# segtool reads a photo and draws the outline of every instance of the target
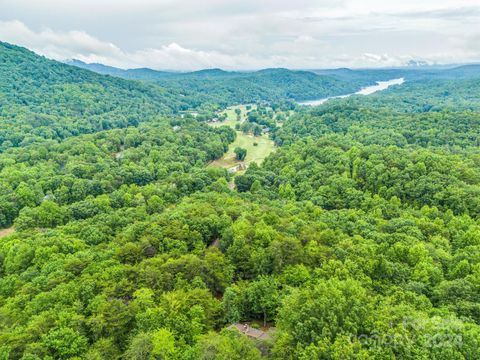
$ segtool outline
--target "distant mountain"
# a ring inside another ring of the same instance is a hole
[[[111,75],[114,76],[121,76],[125,70],[105,65],[98,63],[90,63],[88,64],[80,60],[74,59],[73,60],[69,60],[65,61],[66,64],[74,66],[93,71],[98,73]]]
[[[96,63],[86,63],[76,59],[68,60],[65,62],[66,64],[78,67],[92,71],[101,74],[114,76],[123,78],[127,79],[150,80],[167,76],[176,75],[176,73],[163,71],[159,71],[147,68],[123,69],[102,64]]]
[[[454,65],[432,66],[427,67],[413,68],[410,72],[406,72],[405,77],[410,80],[446,79],[476,79],[480,77],[480,64],[470,64],[468,65]]]
[[[464,79],[480,77],[480,64],[460,65],[426,65],[419,62],[415,62],[416,65],[396,68],[374,69],[353,69],[344,68],[324,70],[313,70],[316,74],[329,76],[345,80],[363,80],[369,82],[380,81],[403,77],[408,80],[437,79],[453,79],[460,78]]]
[[[340,69],[313,70],[316,74],[334,77],[339,79],[346,80],[352,80],[361,81],[365,85],[369,85],[378,81],[384,81],[404,77],[409,77],[407,76],[415,70],[403,68],[397,69],[393,68],[389,69],[360,69],[338,68]]]
[[[229,72],[221,69],[215,68],[213,69],[206,69],[192,72],[182,73],[181,76],[190,77],[198,77],[211,78],[228,77],[237,76],[241,74],[237,72]]]
[[[226,72],[219,70],[209,71],[197,72],[184,74],[156,79],[154,82],[166,88],[170,88],[187,95],[195,92],[206,102],[218,102],[223,105],[230,103],[251,103],[260,101],[307,100],[339,95],[355,92],[365,85],[368,81],[353,79],[341,79],[330,76],[319,75],[309,71],[294,71],[286,69],[265,69],[260,71],[250,72]]]
[[[464,65],[460,66],[450,69],[444,71],[444,75],[447,75],[454,78],[470,78],[474,77],[476,78],[480,77],[480,64],[470,64],[468,65]]]
[[[92,63],[88,64],[79,60],[71,60],[66,62],[67,64],[90,70],[99,73],[128,79],[147,80],[153,81],[158,80],[163,80],[168,78],[187,79],[208,79],[247,78],[254,74],[262,76],[268,75],[277,76],[284,76],[290,73],[294,73],[298,76],[308,76],[312,73],[329,77],[344,81],[355,82],[355,84],[364,86],[369,85],[377,81],[382,81],[400,77],[404,77],[410,80],[434,77],[439,78],[452,78],[459,77],[464,78],[480,76],[480,64],[458,65],[431,65],[427,62],[422,60],[410,60],[404,67],[394,68],[368,69],[353,69],[345,68],[296,71],[279,68],[264,69],[259,71],[245,72],[226,71],[218,68],[207,69],[191,72],[175,72],[154,70],[149,68],[123,69],[96,63]]]
[[[69,64],[100,73],[128,79],[145,80],[153,82],[166,88],[172,89],[186,96],[194,97],[193,103],[199,103],[211,102],[223,105],[239,103],[247,103],[259,101],[272,101],[289,99],[298,100],[305,100],[340,95],[359,90],[363,86],[374,83],[371,78],[354,77],[318,74],[311,71],[297,71],[281,68],[273,68],[250,72],[228,71],[216,68],[183,73],[167,72],[148,69],[133,69],[125,70],[99,64],[87,64],[77,60],[69,61]]]
[[[175,77],[208,78],[233,77],[241,75],[241,72],[230,72],[218,68],[204,69],[196,71],[188,72],[161,71],[148,68],[143,68],[123,69],[97,63],[86,63],[77,59],[64,61],[65,63],[102,74],[120,77],[128,79],[147,80],[154,80],[167,77]]]

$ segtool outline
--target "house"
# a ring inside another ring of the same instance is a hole
[[[232,174],[242,170],[246,170],[248,166],[244,163],[241,163],[237,165],[233,167],[232,167],[227,170],[229,174]]]
[[[239,331],[241,333],[251,338],[259,340],[267,340],[271,339],[270,330],[274,329],[273,328],[268,331],[268,332],[250,327],[248,324],[247,324],[236,323],[229,326],[228,329],[235,329]]]
[[[193,116],[195,119],[198,115],[198,112],[186,111],[181,111],[180,113],[180,117],[183,118],[187,115]]]

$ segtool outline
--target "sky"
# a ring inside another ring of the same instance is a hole
[[[228,70],[249,70],[272,67],[284,67],[294,69],[312,69],[346,67],[377,67],[400,66],[411,60],[419,60],[431,63],[461,63],[480,62],[480,0],[240,0],[0,0],[0,40],[23,46],[47,57],[58,60],[77,59],[90,63],[95,62],[123,68],[148,67],[159,70],[175,70],[184,71],[211,68],[222,68]]]

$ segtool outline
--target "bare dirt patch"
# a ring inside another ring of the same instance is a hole
[[[7,236],[12,234],[15,230],[12,226],[11,228],[1,229],[0,230],[0,238]]]

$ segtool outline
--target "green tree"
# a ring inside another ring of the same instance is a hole
[[[224,330],[219,334],[211,332],[201,338],[195,347],[195,358],[201,360],[258,360],[262,358],[260,351],[258,350],[248,338],[233,330]]]
[[[75,330],[67,327],[61,327],[50,330],[43,340],[47,347],[55,357],[62,358],[69,358],[83,354],[87,349],[88,343],[86,338]]]
[[[272,277],[262,276],[255,281],[249,284],[248,288],[246,290],[251,312],[256,315],[258,314],[262,316],[263,324],[265,327],[267,324],[267,320],[271,318],[275,315],[280,300],[279,298],[278,285]]]
[[[245,148],[237,147],[234,150],[235,155],[237,160],[241,161],[245,160],[247,154],[247,150]]]
[[[133,337],[128,348],[124,354],[125,359],[130,360],[150,360],[152,357],[153,346],[152,335],[151,333],[141,332]]]
[[[169,330],[165,329],[160,329],[155,331],[152,335],[152,343],[153,347],[151,351],[151,358],[161,360],[174,360],[178,359],[178,355],[173,334]]]
[[[276,345],[281,353],[286,349],[301,349],[311,344],[319,344],[326,341],[332,345],[340,334],[350,335],[355,337],[368,332],[368,324],[370,323],[375,299],[356,281],[351,280],[341,281],[334,279],[320,281],[312,288],[308,288],[295,291],[290,296],[286,298],[279,312],[277,326],[284,335],[281,341]],[[294,353],[289,355],[295,357]]]
[[[60,206],[54,202],[49,200],[45,200],[36,210],[37,222],[37,226],[42,227],[47,227],[45,228],[54,227],[63,224],[65,216],[64,210]]]
[[[254,126],[252,131],[254,136],[258,136],[262,135],[262,128],[260,126],[256,125]]]

